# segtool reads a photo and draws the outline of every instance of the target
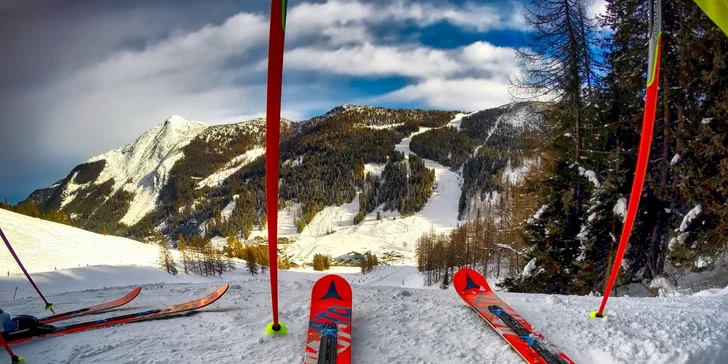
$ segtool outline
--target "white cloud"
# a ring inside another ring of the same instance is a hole
[[[379,46],[366,43],[359,46],[330,50],[304,47],[298,48],[286,53],[285,57],[286,67],[302,70],[316,70],[356,76],[404,76],[423,77],[431,75],[443,75],[456,72],[459,68],[459,64],[449,57],[446,51],[422,47],[412,47],[408,49],[404,47]]]
[[[397,20],[413,20],[421,26],[426,26],[441,22],[447,22],[460,27],[483,32],[498,29],[525,29],[525,21],[520,7],[515,3],[510,4],[514,11],[504,12],[502,7],[485,4],[466,3],[463,7],[459,8],[451,5],[436,5],[429,3],[418,3],[409,1],[399,0],[377,13],[384,17],[391,17]]]
[[[498,47],[486,42],[477,42],[467,46],[451,50],[436,49],[423,46],[382,46],[366,43],[362,45],[330,50],[320,48],[300,47],[287,52],[285,56],[286,67],[301,70],[316,70],[356,76],[401,76],[425,78],[430,77],[448,77],[475,72],[488,72],[492,77],[507,76],[516,68],[515,52],[514,48]]]
[[[89,66],[63,75],[63,79],[49,79],[43,88],[22,94],[18,107],[32,111],[33,118],[44,121],[40,143],[48,147],[49,153],[67,156],[89,156],[129,142],[155,124],[174,114],[209,123],[239,121],[246,117],[263,115],[265,108],[265,76],[269,18],[263,14],[237,13],[220,24],[210,24],[194,31],[177,31],[158,41],[139,47],[113,51]],[[512,49],[497,47],[482,41],[453,50],[436,49],[416,44],[398,44],[398,39],[388,39],[389,45],[378,45],[374,28],[381,26],[431,25],[442,21],[470,30],[523,29],[523,20],[519,8],[505,13],[489,5],[437,5],[397,0],[385,6],[362,1],[331,1],[321,4],[302,3],[289,10],[285,72],[319,70],[334,74],[362,77],[401,76],[415,78],[415,83],[386,97],[397,100],[422,100],[433,106],[467,109],[507,102],[496,88],[506,89],[507,81],[515,66]],[[331,100],[321,101],[321,95],[337,93],[317,79],[303,86],[287,84],[284,91],[293,97],[284,100],[283,117],[301,121],[309,110],[328,107]],[[327,92],[310,92],[323,89]]]
[[[504,11],[504,7],[485,4],[467,3],[461,7],[400,0],[394,0],[384,5],[379,5],[364,1],[340,0],[330,0],[325,3],[317,4],[302,3],[290,10],[287,24],[290,36],[294,39],[314,35],[326,35],[332,45],[347,44],[353,42],[373,42],[373,37],[369,31],[369,26],[385,24],[400,24],[411,22],[421,27],[429,26],[441,22],[449,23],[464,29],[485,32],[498,29],[524,30],[526,26],[521,7],[515,2],[511,2],[508,7],[509,11]]]
[[[450,50],[435,49],[422,46],[379,46],[366,43],[360,46],[329,50],[318,48],[300,47],[286,53],[286,67],[301,70],[314,70],[326,73],[371,77],[398,76],[412,77],[418,79],[417,83],[375,99],[376,101],[389,100],[422,101],[434,107],[474,110],[503,105],[510,101],[508,90],[511,78],[519,72],[518,63],[515,57],[516,51],[512,48],[498,47],[486,42],[476,42],[467,46]]]
[[[258,15],[240,13],[226,20],[223,24],[218,26],[208,25],[197,31],[185,34],[179,34],[141,50],[127,50],[118,52],[95,66],[74,76],[80,81],[101,86],[115,86],[119,84],[140,82],[173,72],[180,73],[196,72],[218,66],[227,59],[244,54],[256,46],[263,45],[267,39],[268,22],[266,18]]]
[[[501,81],[476,78],[448,79],[432,78],[417,84],[408,86],[380,98],[407,101],[424,101],[435,107],[468,111],[485,109],[503,105],[511,101],[509,96],[507,84]]]

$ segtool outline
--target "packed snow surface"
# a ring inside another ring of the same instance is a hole
[[[156,246],[124,238],[93,233],[66,225],[54,223],[33,218],[0,209],[0,225],[27,270],[32,273],[101,264],[114,265],[128,265],[132,264],[148,266],[156,265],[158,250]],[[0,250],[0,274],[4,276],[22,273],[11,254],[5,249],[3,244]]]
[[[93,316],[93,319],[157,308],[198,298],[208,293],[224,282],[231,283],[232,287],[222,299],[195,314],[174,319],[135,323],[32,341],[14,346],[15,351],[35,363],[110,363],[299,363],[303,361],[311,288],[319,273],[285,270],[280,277],[280,320],[288,326],[289,335],[271,338],[263,333],[270,319],[269,275],[245,276],[242,267],[221,279],[171,275],[146,268],[100,266],[75,268],[65,275],[60,272],[44,273],[40,286],[59,310],[74,309],[121,297],[138,283],[143,289],[141,295],[130,304],[114,312]],[[728,295],[715,295],[707,297],[611,298],[604,319],[590,319],[587,313],[598,306],[600,297],[587,297],[499,293],[501,297],[552,342],[577,363],[725,363],[728,358],[728,315],[717,314],[728,309]],[[490,363],[521,364],[523,360],[451,290],[411,288],[405,285],[419,282],[413,267],[379,267],[365,276],[358,273],[338,273],[352,284],[354,299],[352,358],[358,363]],[[0,301],[0,307],[14,314],[45,315],[40,299],[33,296],[20,299]],[[3,289],[25,283],[21,276],[0,279]]]
[[[264,328],[271,319],[269,275],[249,276],[239,261],[237,269],[220,277],[203,277],[183,274],[172,276],[147,265],[112,265],[93,261],[105,257],[82,245],[94,235],[74,228],[24,217],[0,210],[0,224],[26,264],[60,264],[70,257],[59,254],[67,250],[73,252],[74,258],[90,262],[88,266],[32,274],[39,287],[59,311],[76,309],[118,298],[139,284],[142,288],[142,294],[127,306],[104,314],[69,321],[84,321],[158,308],[199,298],[225,282],[232,284],[229,292],[217,302],[197,313],[172,319],[135,323],[31,341],[12,347],[32,363],[58,364],[197,363],[299,363],[303,361],[311,288],[315,280],[325,274],[308,270],[281,271],[279,286],[280,320],[288,326],[289,335],[280,337],[265,336]],[[728,361],[728,314],[728,290],[711,289],[692,296],[647,298],[612,297],[606,309],[606,319],[590,319],[587,314],[598,307],[601,297],[509,293],[501,292],[499,296],[577,363],[707,363],[724,363]],[[332,270],[352,283],[354,300],[352,357],[356,363],[493,363],[520,364],[523,360],[449,288],[425,287],[415,267],[410,265],[379,266],[364,276],[356,268],[336,267]],[[0,276],[0,308],[14,314],[46,315],[42,302],[22,275]],[[51,245],[56,254],[39,255],[27,253]],[[127,239],[110,238],[116,245],[104,247],[112,255],[118,252],[114,247]],[[13,266],[6,252],[1,254],[4,267]],[[41,235],[22,235],[28,230],[43,230]],[[148,259],[151,254],[145,250],[139,252],[140,260]]]

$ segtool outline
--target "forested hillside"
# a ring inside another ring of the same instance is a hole
[[[529,4],[525,12],[532,29],[520,57],[525,67],[523,77],[514,80],[514,94],[528,98],[550,89],[554,101],[540,106],[545,131],[515,138],[491,133],[490,123],[468,124],[477,114],[463,119],[461,127],[472,139],[486,140],[475,156],[463,165],[464,190],[461,211],[471,218],[481,218],[483,227],[463,226],[495,238],[472,240],[470,232],[465,239],[458,230],[449,235],[423,237],[420,243],[420,269],[428,272],[432,281],[447,281],[452,266],[492,266],[493,259],[506,258],[503,267],[517,266],[503,286],[516,291],[586,294],[603,291],[619,240],[632,185],[645,105],[645,86],[647,82],[647,13],[650,1],[616,0],[608,2],[606,16],[598,21],[603,33],[584,9],[586,2]],[[656,278],[667,277],[675,282],[688,271],[712,270],[728,250],[728,193],[723,186],[728,185],[728,92],[728,39],[693,2],[663,2],[662,72],[657,80],[660,88],[647,174],[635,223],[617,284],[637,283],[646,286]],[[526,170],[508,184],[499,186],[498,171],[517,167],[506,159],[528,161]],[[498,109],[478,113],[493,125],[498,117]],[[473,200],[486,201],[485,208],[473,208]],[[507,216],[499,209],[505,203]],[[525,218],[522,207],[530,211]]]

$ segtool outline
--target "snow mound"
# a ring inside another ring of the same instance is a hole
[[[728,296],[728,286],[722,289],[718,288],[710,289],[700,291],[694,294],[693,295],[693,296],[704,297],[727,296]]]

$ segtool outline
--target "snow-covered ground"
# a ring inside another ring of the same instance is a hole
[[[147,268],[102,266],[69,269],[72,279],[60,272],[46,272],[41,286],[58,310],[73,309],[120,297],[136,285],[142,285],[142,293],[136,300],[121,309],[93,317],[98,318],[156,308],[197,298],[211,291],[224,281],[233,284],[228,293],[219,301],[195,314],[175,319],[136,323],[32,341],[14,346],[15,351],[33,363],[200,363],[301,363],[303,359],[311,286],[321,273],[294,271],[281,272],[280,291],[280,320],[288,325],[289,335],[281,337],[267,337],[263,329],[271,319],[268,275],[247,276],[241,268],[221,279],[170,275]],[[500,293],[502,298],[577,363],[725,363],[728,359],[728,315],[719,314],[728,308],[728,292],[723,289],[720,296],[659,298],[611,298],[605,319],[590,319],[587,313],[598,306],[600,298]],[[358,363],[522,363],[522,359],[451,290],[406,288],[420,284],[413,267],[378,267],[366,276],[359,273],[339,273],[352,284],[354,293],[353,338],[353,360]],[[45,315],[40,298],[33,296],[15,300],[0,301],[0,307],[15,314]],[[2,286],[25,284],[22,276],[0,278]]]
[[[103,238],[115,242],[104,247],[111,256],[120,252],[116,246],[137,244],[140,261],[154,256],[144,244],[117,238],[99,236],[70,227],[25,217],[0,210],[0,224],[26,264],[35,267],[34,277],[40,288],[60,312],[119,298],[137,284],[143,288],[140,296],[128,305],[114,311],[91,317],[95,319],[161,307],[194,299],[206,294],[224,282],[232,283],[231,289],[221,300],[193,315],[171,319],[129,324],[51,338],[38,339],[12,347],[17,353],[26,357],[29,363],[59,364],[194,363],[299,363],[303,361],[310,295],[312,283],[324,273],[307,270],[280,271],[280,320],[288,325],[289,335],[281,337],[265,337],[264,327],[271,320],[269,275],[248,276],[242,266],[222,277],[203,277],[183,274],[171,276],[144,263],[139,265],[106,263],[105,256],[83,244],[104,244]],[[605,319],[590,319],[587,314],[599,306],[600,297],[499,293],[502,298],[577,363],[728,363],[728,301],[728,289],[712,289],[689,296],[649,298],[612,297],[607,307]],[[364,276],[355,268],[335,267],[333,271],[351,282],[354,291],[353,340],[353,358],[356,363],[522,363],[522,359],[450,289],[422,288],[422,280],[412,265],[380,266]],[[0,308],[14,314],[46,315],[42,303],[22,275],[0,276]],[[70,259],[87,262],[88,266],[38,273],[44,265],[59,265]],[[0,250],[3,267],[15,267],[8,252]],[[51,254],[30,254],[51,243]],[[66,251],[72,252],[73,257],[60,254]],[[17,286],[17,299],[12,297]]]
[[[94,233],[64,225],[41,220],[14,213],[0,208],[0,225],[18,255],[29,272],[39,272],[59,270],[90,265],[125,265],[134,264],[142,266],[154,266],[158,253],[158,248],[153,245],[140,243],[136,241],[119,237]],[[0,276],[22,274],[11,254],[6,250],[3,243],[0,252]]]
[[[454,127],[459,131],[461,127],[462,119],[463,118],[470,115],[474,114],[475,112],[471,113],[458,113],[453,120],[450,121],[448,125]]]

